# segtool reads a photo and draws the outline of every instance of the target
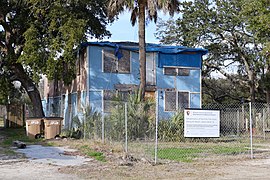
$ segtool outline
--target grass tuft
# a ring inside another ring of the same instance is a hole
[[[215,154],[221,154],[230,155],[239,154],[243,152],[245,152],[248,150],[243,146],[236,147],[222,146],[215,146],[217,147],[213,147],[212,152]]]
[[[80,147],[80,150],[86,155],[90,157],[92,157],[99,161],[103,162],[107,162],[106,161],[105,157],[102,152],[99,152],[95,151],[88,146],[86,145],[84,145]]]
[[[192,162],[194,158],[198,157],[198,153],[201,153],[202,151],[202,150],[194,148],[163,148],[165,149],[160,149],[158,152],[158,157],[162,159],[166,159],[178,161],[183,162]]]

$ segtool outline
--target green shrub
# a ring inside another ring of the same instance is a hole
[[[152,112],[152,108],[154,104],[154,103],[149,100],[142,101],[140,97],[140,93],[139,92],[135,92],[135,93],[129,95],[126,104],[127,102],[127,118],[128,132],[128,136],[129,140],[144,139],[154,134],[154,116]],[[121,99],[116,101],[109,117],[108,120],[111,127],[109,136],[116,140],[120,140],[124,139],[125,133],[125,104]]]
[[[98,138],[99,126],[101,126],[101,112],[100,114],[97,110],[96,112],[92,107],[87,107],[82,115],[81,119],[77,116],[73,117],[72,122],[72,129],[70,130],[66,130],[67,132],[68,137],[78,138],[77,139],[84,137],[87,138]]]
[[[102,136],[98,134],[100,133],[101,135],[101,121],[102,117],[101,113],[95,110],[94,108],[90,107],[88,108],[86,108],[86,113],[85,111],[84,117],[83,132],[86,137],[90,138],[94,138],[96,139],[101,137]]]
[[[165,141],[183,141],[185,140],[184,135],[184,116],[183,112],[177,112],[172,118],[168,120],[162,120],[159,122],[158,129],[158,136],[160,140]]]

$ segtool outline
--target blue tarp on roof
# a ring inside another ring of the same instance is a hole
[[[191,48],[183,46],[169,46],[156,44],[148,43],[146,45],[146,52],[159,52],[158,67],[171,66],[177,66],[192,67],[201,68],[202,56],[203,55],[207,54],[208,51],[206,49],[198,48]],[[124,49],[132,51],[139,51],[138,43],[132,42],[88,42],[80,44],[82,47],[94,45],[95,46],[105,46],[114,48],[119,49]]]
[[[201,68],[202,66],[202,55],[200,54],[167,54],[161,53],[160,55],[159,53],[158,67],[171,66],[191,67],[194,68]]]

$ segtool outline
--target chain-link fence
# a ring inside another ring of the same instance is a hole
[[[253,158],[255,156],[261,156],[266,154],[270,150],[269,147],[270,143],[268,141],[269,137],[269,105],[260,103],[256,103],[250,104],[214,104],[204,105],[202,109],[213,110],[218,110],[220,113],[219,132],[219,137],[184,137],[184,130],[185,126],[184,119],[184,115],[183,111],[176,112],[172,116],[168,116],[168,118],[163,120],[159,120],[158,131],[158,141],[159,139],[157,155],[159,160],[193,161],[194,159],[203,158],[213,158],[220,157],[225,158],[237,156],[244,156]],[[211,123],[210,119],[202,119]],[[198,127],[197,130],[203,129],[203,127]],[[206,124],[199,124],[202,126]]]
[[[92,102],[96,104],[96,109],[92,108],[91,106],[87,108],[82,108],[82,113],[72,118],[72,123],[73,131],[80,132],[80,137],[87,139],[97,140],[102,142],[111,144],[117,149],[124,152],[133,154],[139,157],[144,157],[151,160],[154,156],[155,144],[155,134],[156,136],[155,127],[156,118],[155,113],[155,103],[149,101],[145,102],[141,102],[136,99],[131,98],[127,101],[118,101],[120,100],[112,101],[105,101],[99,105],[100,101]]]
[[[135,99],[127,99],[124,101],[120,100],[112,101],[105,101],[100,105],[100,109],[86,108],[80,116],[73,118],[73,127],[79,128],[83,138],[98,140],[103,142],[112,144],[121,151],[129,153],[140,158],[144,157],[151,161],[159,162],[162,161],[181,161],[186,162],[193,161],[197,159],[206,159],[236,157],[246,157],[263,156],[270,152],[270,143],[268,142],[270,138],[270,105],[260,103],[250,104],[252,103],[242,104],[212,104],[204,105],[202,109],[213,110],[218,110],[220,115],[218,131],[220,137],[185,137],[184,131],[185,127],[185,119],[184,110],[172,111],[162,111],[159,105],[155,103],[155,100],[151,101],[140,102]],[[201,128],[201,124],[197,127]]]

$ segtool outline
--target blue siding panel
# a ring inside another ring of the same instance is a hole
[[[95,111],[101,112],[102,110],[102,91],[90,91],[90,107],[94,108],[94,112]]]
[[[68,104],[68,95],[65,96],[64,105],[64,116],[63,114],[64,120],[64,127],[65,129],[69,129],[69,123],[70,117],[69,119],[70,116],[69,111],[68,107],[69,109]]]
[[[156,92],[158,93],[158,112],[159,120],[167,120],[171,118],[175,113],[176,112],[172,112],[166,111],[164,110],[165,100],[164,91],[161,92],[161,91]]]

